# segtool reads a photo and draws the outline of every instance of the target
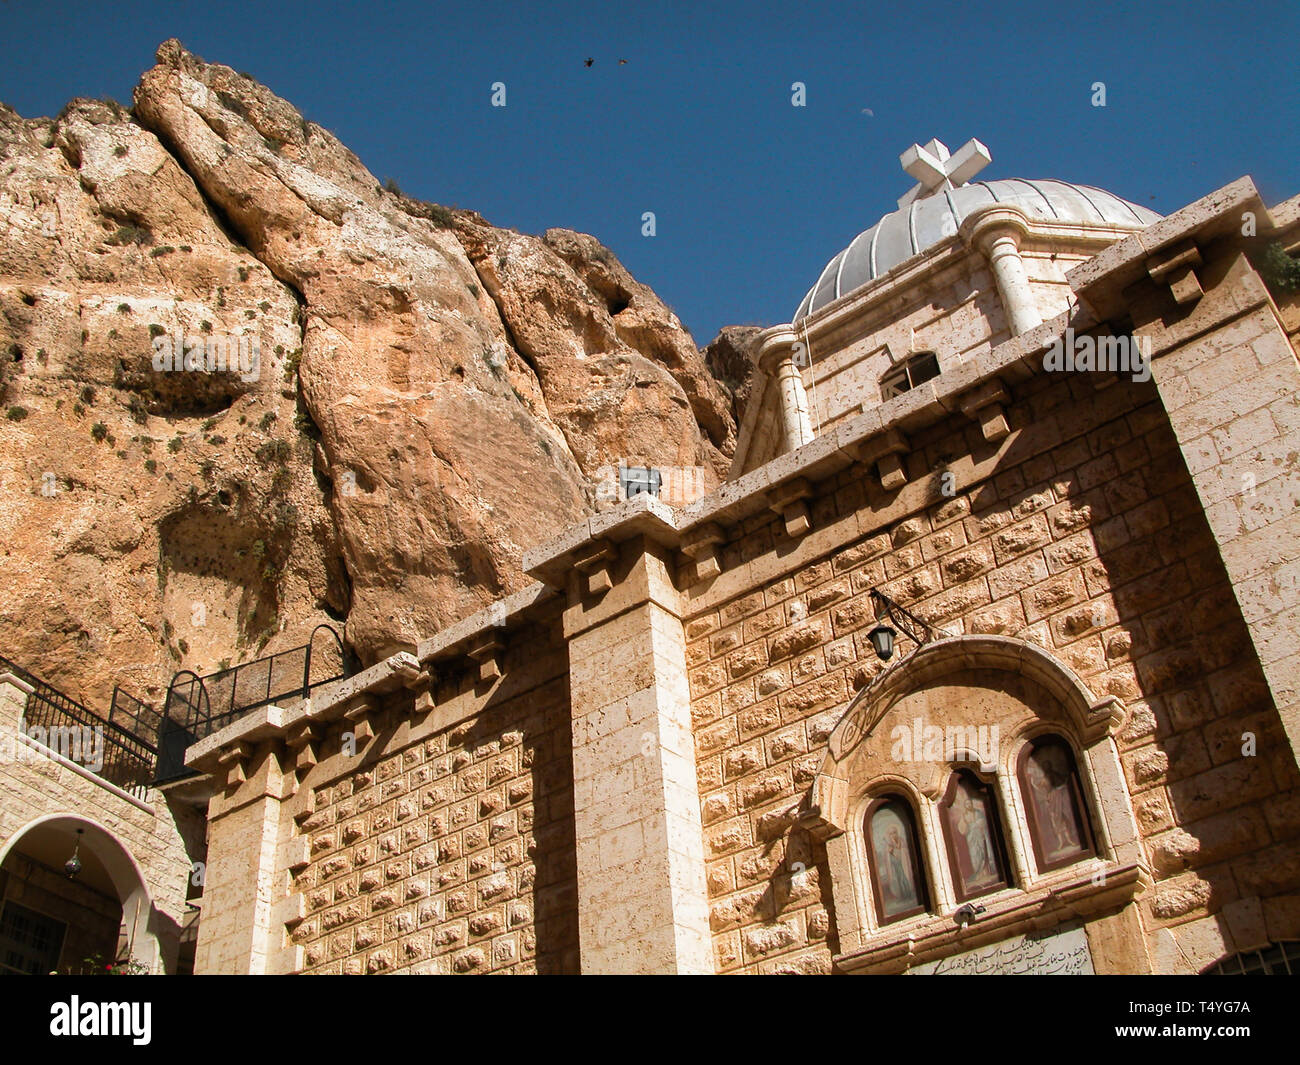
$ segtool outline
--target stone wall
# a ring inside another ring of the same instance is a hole
[[[1286,716],[1290,644],[1275,658],[1260,633],[1283,633],[1290,617],[1270,608],[1288,590],[1232,581],[1243,531],[1217,519],[1214,477],[1240,451],[1294,465],[1285,450],[1292,407],[1280,401],[1278,381],[1300,384],[1275,307],[1239,272],[1240,258],[1211,251],[1200,281],[1215,295],[1192,316],[1136,293],[1141,277],[1186,296],[1188,252],[1146,259],[1189,220],[1174,216],[1071,270],[1067,280],[1087,305],[944,368],[939,378],[843,422],[678,512],[645,495],[616,505],[524,555],[525,572],[540,582],[291,708],[264,707],[192,747],[188,760],[218,786],[211,810],[213,919],[201,927],[198,971],[421,972],[648,971],[827,972],[853,936],[823,843],[843,871],[852,838],[820,805],[839,802],[827,772],[828,741],[849,700],[883,669],[868,641],[876,587],[949,635],[1012,637],[935,643],[891,675],[905,687],[926,655],[1009,647],[1000,681],[972,651],[958,665],[976,690],[1010,695],[1030,659],[1044,661],[1077,732],[1088,734],[1085,781],[1101,814],[1102,883],[1071,865],[1059,881],[1017,866],[1024,892],[994,901],[976,939],[1083,914],[1096,972],[1197,971],[1229,954],[1300,934],[1300,774]],[[1042,371],[1043,352],[1066,327],[1157,333],[1154,377]],[[908,945],[858,938],[844,968],[908,967]],[[928,956],[971,941],[938,917]],[[1210,358],[1251,387],[1215,390]],[[1207,435],[1219,461],[1201,464],[1193,444]],[[1038,265],[1055,288],[1068,265]],[[1203,410],[1226,412],[1227,422],[1199,424]]]
[[[811,416],[822,433],[865,409],[872,409],[881,402],[880,379],[915,351],[934,350],[945,368],[985,353],[1010,336],[1007,320],[986,262],[976,253],[965,253],[938,267],[926,263],[927,275],[891,293],[866,320],[853,323],[853,329],[864,333],[856,338],[842,330],[811,340],[812,364],[802,370]],[[779,410],[771,420],[779,426]]]
[[[822,483],[810,503],[813,529],[839,528],[834,548],[808,559],[770,513],[751,517],[723,551],[723,571],[745,575],[719,591],[695,593],[700,612],[688,621],[688,651],[715,951],[719,972],[828,971],[837,947],[826,861],[791,816],[824,758],[825,741],[851,694],[881,668],[865,636],[875,622],[868,591],[873,585],[948,632],[1007,634],[1038,643],[1071,667],[1096,695],[1117,695],[1130,710],[1119,744],[1128,784],[1156,885],[1139,902],[1147,931],[1200,918],[1253,896],[1275,938],[1300,933],[1300,780],[1204,515],[1153,385],[1115,379],[1098,391],[1093,374],[1035,378],[1017,387],[1007,414],[1011,435],[993,445],[965,418],[953,417],[912,436],[907,487],[892,495],[856,466]],[[1257,755],[1242,757],[1244,733],[1257,738]],[[943,495],[944,470],[952,472],[952,497]]]
[[[290,940],[302,948],[301,969],[309,973],[450,972],[568,973],[578,971],[577,901],[567,660],[555,615],[516,633],[506,654],[507,679],[486,693],[464,672],[439,676],[431,709],[413,716],[410,694],[389,697],[376,717],[376,739],[356,759],[337,756],[323,762],[303,783],[311,798],[296,832],[308,842],[309,857],[288,888],[303,899]],[[342,725],[324,739],[323,750],[339,750]]]

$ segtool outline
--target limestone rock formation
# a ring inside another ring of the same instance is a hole
[[[708,370],[730,394],[732,402],[732,415],[737,426],[741,423],[750,393],[758,354],[757,338],[763,329],[757,326],[725,326],[703,351]]]
[[[262,85],[166,41],[137,88],[131,113],[110,102],[74,101],[58,118],[26,120],[0,109],[0,486],[6,505],[0,509],[0,651],[101,707],[119,680],[154,702],[180,665],[200,671],[302,643],[317,622],[346,620],[346,639],[366,662],[408,645],[527,582],[518,566],[522,551],[592,512],[596,471],[623,458],[724,472],[736,437],[731,402],[674,314],[592,237],[557,229],[537,238],[493,227],[476,214],[420,203],[381,186],[348,149]]]
[[[283,396],[279,369],[301,343],[295,296],[223,230],[192,181],[154,136],[114,105],[75,100],[57,120],[23,120],[7,109],[0,113],[3,177],[0,204],[0,345],[9,357],[0,424],[0,536],[5,548],[0,564],[0,652],[102,708],[117,682],[155,701],[171,672],[183,665],[214,668],[280,638],[283,621],[310,626],[348,609],[347,578],[335,555],[334,527],[310,473],[311,444],[294,429],[295,395]],[[186,341],[230,340],[236,372],[154,371],[155,342],[175,342],[179,331]],[[248,371],[257,352],[261,374],[238,372],[241,341]]]

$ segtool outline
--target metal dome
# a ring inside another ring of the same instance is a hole
[[[964,219],[975,210],[996,203],[1016,205],[1031,218],[1079,223],[1102,223],[1142,229],[1162,216],[1098,188],[1053,180],[1004,179],[974,182],[913,200],[910,204],[888,214],[857,237],[828,263],[794,315],[795,322],[846,294],[857,289],[957,232]]]

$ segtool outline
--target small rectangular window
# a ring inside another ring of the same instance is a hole
[[[911,385],[905,367],[882,379],[881,384],[882,399],[888,400],[902,394],[910,389]]]
[[[925,352],[908,361],[907,368],[912,388],[939,375],[940,371],[936,355],[932,352]]]
[[[889,400],[939,375],[940,369],[935,352],[920,352],[909,358],[900,366],[886,374],[881,380],[882,400]]]

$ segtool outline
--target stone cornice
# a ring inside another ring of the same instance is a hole
[[[522,561],[523,568],[528,575],[557,589],[564,589],[567,577],[580,559],[590,556],[596,542],[604,539],[617,544],[641,535],[674,550],[681,544],[677,521],[677,511],[648,493],[642,493],[571,527],[558,536],[525,552]]]
[[[1295,255],[1300,247],[1300,194],[1271,208],[1270,214],[1275,234],[1289,253]]]
[[[35,688],[24,680],[13,673],[8,672],[0,673],[0,684],[9,684],[20,690],[25,695],[30,695],[34,692]]]
[[[1276,227],[1251,178],[1240,178],[1101,251],[1091,259],[1073,268],[1065,275],[1075,293],[1089,304],[1102,321],[1122,313],[1128,302],[1124,290],[1148,277],[1148,261],[1171,245],[1191,240],[1201,244],[1218,237],[1242,234],[1246,211],[1253,214],[1260,233]]]
[[[265,740],[283,738],[290,730],[306,722],[326,722],[342,717],[364,699],[410,687],[419,682],[422,673],[416,657],[408,652],[400,652],[355,675],[322,686],[309,698],[286,707],[271,705],[258,708],[190,746],[186,754],[186,766],[205,773],[215,772],[231,752]]]
[[[879,438],[886,453],[896,449],[887,442],[956,414],[967,418],[987,408],[1006,386],[1041,372],[1042,355],[1068,325],[1082,331],[1096,323],[1084,308],[1072,315],[1066,313],[955,368],[826,432],[804,446],[780,456],[677,511],[645,493],[567,529],[563,534],[525,553],[523,566],[529,575],[561,590],[576,562],[590,551],[594,540],[605,539],[618,544],[641,534],[673,550],[693,542],[693,532],[704,525],[733,526],[779,502],[791,483],[801,480],[815,483],[883,449],[872,447]]]
[[[450,658],[466,653],[481,642],[484,636],[494,629],[503,630],[532,612],[532,608],[554,597],[555,590],[543,583],[535,583],[520,591],[508,596],[420,642],[415,655],[422,665],[427,665],[430,661]]]

